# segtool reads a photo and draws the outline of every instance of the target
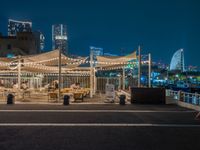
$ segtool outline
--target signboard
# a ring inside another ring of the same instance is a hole
[[[105,87],[106,93],[106,102],[114,102],[115,98],[115,89],[113,84],[106,84],[106,89]]]

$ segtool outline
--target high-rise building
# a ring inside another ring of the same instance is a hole
[[[40,50],[43,51],[44,51],[45,43],[45,38],[44,34],[40,32]]]
[[[34,35],[36,40],[37,40],[37,43],[39,43],[38,47],[39,45],[38,49],[41,51],[39,52],[43,52],[44,51],[45,43],[45,38],[42,32],[38,31],[33,32]]]
[[[90,54],[94,55],[93,56],[93,60],[97,61],[95,60],[97,60],[97,56],[102,56],[103,54],[103,48],[96,47],[92,46],[90,46]],[[96,64],[93,65],[96,66]]]
[[[68,40],[67,33],[67,29],[66,25],[60,24],[56,24],[58,25],[53,25],[52,28],[52,49],[61,49],[62,53],[67,54],[68,54]]]
[[[35,34],[31,32],[17,32],[17,35],[15,36],[1,36],[0,39],[0,57],[6,57],[9,53],[9,55],[11,54],[15,56],[20,55],[29,55],[36,54],[40,53],[40,40],[36,38]]]
[[[178,70],[182,72],[186,71],[185,70],[184,55],[184,50],[183,49],[179,49],[179,50],[175,52],[171,60],[170,67],[171,72],[173,70]]]
[[[25,21],[21,21],[10,19],[8,21],[8,36],[16,36],[18,32],[32,32],[32,22]]]
[[[90,46],[90,54],[92,52],[95,60],[96,58],[96,56],[102,56],[103,54],[103,48],[96,47],[92,46]]]

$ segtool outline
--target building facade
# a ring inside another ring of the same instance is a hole
[[[39,41],[32,32],[19,32],[18,31],[17,36],[0,36],[0,57],[7,57],[9,55],[15,55],[13,56],[22,55],[29,55],[36,54],[40,53],[40,42],[37,41]]]
[[[103,48],[96,47],[92,46],[90,46],[90,53],[94,53],[93,54],[94,59],[96,59],[96,56],[102,56],[103,54]]]
[[[56,25],[52,25],[52,49],[61,49],[62,53],[67,54],[68,54],[68,41],[67,30],[67,26],[62,24],[58,24]]]
[[[26,21],[21,21],[10,19],[8,21],[8,36],[16,36],[18,32],[32,32],[32,22]]]
[[[39,47],[38,48],[40,51],[41,54],[44,50],[45,44],[45,38],[42,32],[38,31],[34,31],[33,33],[35,37],[35,39],[38,41],[36,42],[40,44],[38,45]]]
[[[184,50],[183,49],[179,49],[179,50],[175,52],[171,60],[170,66],[170,70],[173,71],[179,71],[184,72],[185,70],[184,55]]]

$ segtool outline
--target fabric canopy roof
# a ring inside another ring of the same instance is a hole
[[[137,58],[136,52],[134,52],[128,55],[119,57],[120,56],[97,56],[97,66],[95,67],[109,67],[118,65],[123,64],[127,64],[127,62],[134,60],[138,59]]]
[[[59,50],[55,50],[41,54],[24,56],[13,58],[0,58],[0,69],[3,70],[16,70],[17,68],[18,61],[19,59],[23,61],[21,61],[22,67],[20,68],[24,71],[32,72],[49,73],[56,73],[58,72],[59,54]],[[70,70],[81,70],[78,66],[82,63],[88,58],[85,57],[79,57],[75,59],[74,58],[70,58],[66,56],[63,54],[61,54],[62,73],[65,73]]]
[[[34,55],[23,56],[14,58],[0,58],[0,69],[1,71],[6,70],[7,72],[16,70],[16,72],[18,67],[17,67],[19,59],[21,60],[22,67],[21,68],[22,71],[32,72],[43,73],[58,73],[59,49],[40,54]],[[97,60],[95,68],[96,67],[103,67],[107,68],[111,67],[120,66],[124,65],[133,60],[137,60],[136,52],[134,52],[129,55],[124,56],[120,57],[112,56],[97,56]],[[83,66],[81,67],[80,68],[80,64],[89,63],[88,57],[69,58],[63,54],[61,54],[62,73],[67,73],[71,71],[81,71],[85,72],[90,70],[90,67]]]

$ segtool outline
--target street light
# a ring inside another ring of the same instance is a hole
[[[138,87],[141,87],[141,48],[139,45],[138,50]]]

